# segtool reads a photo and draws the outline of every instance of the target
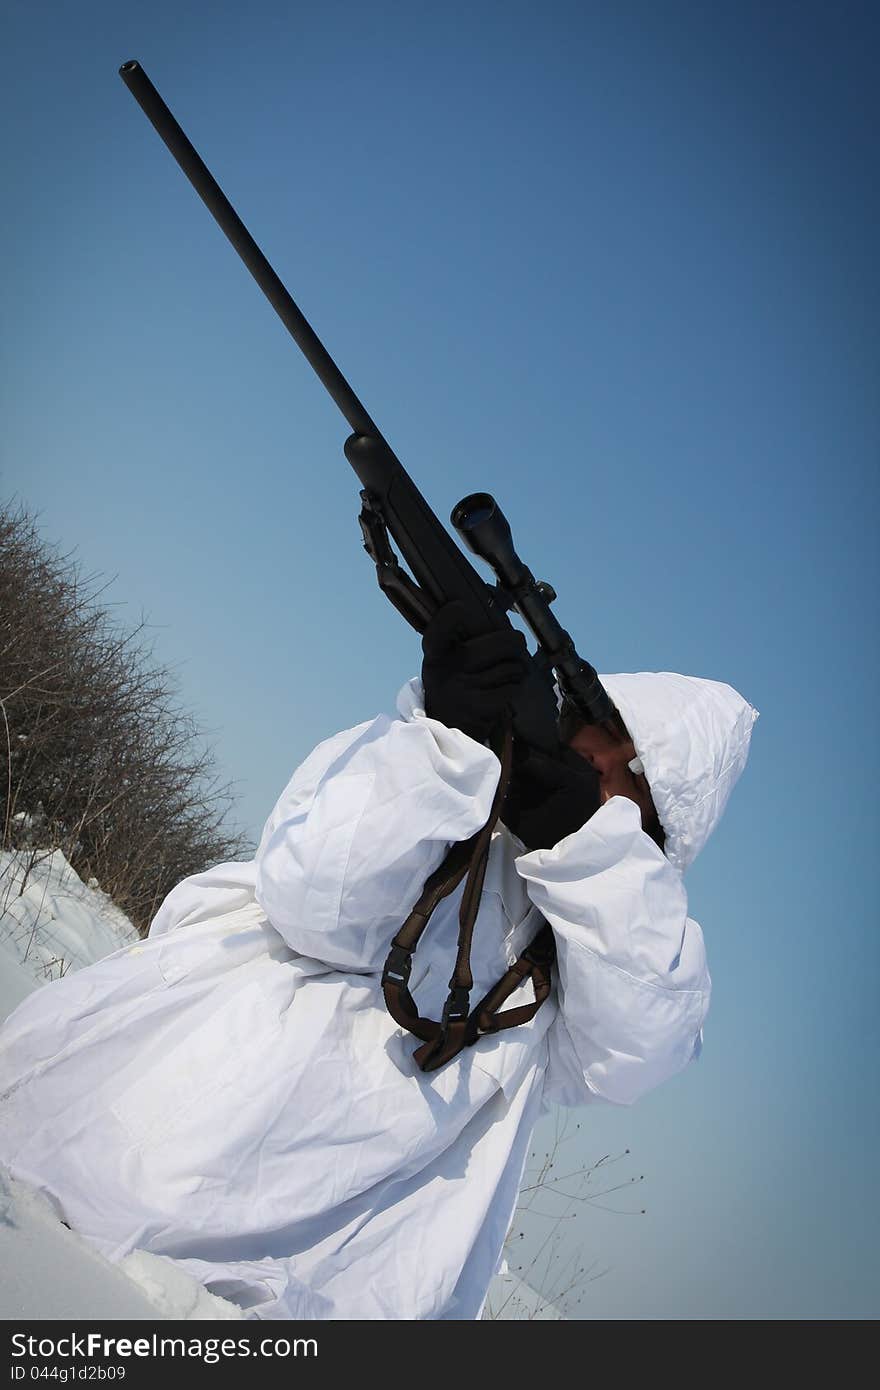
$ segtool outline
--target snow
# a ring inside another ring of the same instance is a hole
[[[47,1320],[133,1319],[154,1321],[168,1319],[240,1319],[240,1309],[212,1295],[171,1261],[143,1252],[135,1252],[117,1265],[112,1265],[81,1238],[64,1226],[47,1198],[0,1172],[0,1319]]]
[[[0,945],[0,1018],[5,1019],[35,987],[33,978],[19,962],[15,955],[5,945]]]
[[[59,849],[52,851],[0,852],[0,945],[13,955],[25,972],[38,983],[59,977],[67,971],[79,969],[139,939],[136,928],[96,885],[84,885]]]
[[[16,1180],[0,1167],[0,1320],[210,1320],[243,1318],[240,1308],[210,1293],[173,1260],[136,1250],[114,1265],[63,1223],[49,1198]],[[84,885],[60,850],[50,851],[0,852],[0,1023],[39,985],[84,967],[138,939],[137,930],[97,884]],[[558,1318],[563,1316],[503,1266],[491,1287],[485,1316],[503,1318]]]

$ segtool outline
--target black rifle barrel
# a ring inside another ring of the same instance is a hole
[[[381,433],[254,240],[139,63],[133,59],[120,66],[120,76],[241,258],[355,433],[382,438]]]
[[[489,631],[508,621],[493,600],[490,591],[433,512],[267,260],[137,60],[130,60],[119,67],[120,76],[272,305],[354,432],[345,449],[346,457],[364,486],[379,503],[384,520],[415,576],[436,606],[456,598],[469,602],[481,628]]]

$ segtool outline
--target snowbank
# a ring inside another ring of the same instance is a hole
[[[0,852],[0,947],[10,954],[33,980],[40,984],[92,963],[138,939],[137,930],[94,881],[88,887],[79,878],[60,850],[46,851]]]

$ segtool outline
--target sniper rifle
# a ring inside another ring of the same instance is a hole
[[[139,63],[133,59],[120,66],[120,76],[257,282],[352,429],[344,445],[345,455],[362,484],[360,521],[364,545],[375,564],[380,588],[415,629],[422,633],[438,608],[454,600],[464,603],[467,633],[476,636],[509,625],[508,613],[516,610],[537,640],[536,673],[551,684],[554,673],[567,708],[586,721],[603,725],[617,739],[622,735],[618,716],[593,667],[578,655],[571,638],[549,609],[556,596],[549,584],[537,581],[516,553],[508,523],[489,493],[470,494],[455,506],[450,521],[468,547],[495,571],[496,584],[486,584],[437,518],[262,253]],[[554,945],[550,927],[545,923],[526,950],[473,1009],[469,1007],[471,943],[493,830],[501,814],[511,772],[513,740],[556,755],[559,745],[548,746],[546,729],[531,728],[525,700],[522,712],[515,703],[496,743],[502,769],[488,821],[470,840],[453,845],[442,865],[428,878],[420,897],[393,941],[381,979],[386,1005],[397,1022],[424,1041],[413,1056],[424,1071],[436,1070],[483,1035],[529,1021],[549,994]],[[448,998],[439,1022],[421,1017],[408,987],[413,953],[436,905],[463,881],[458,950]],[[531,976],[535,1002],[501,1011],[501,1004],[523,984]],[[401,567],[388,538],[394,539],[414,578]]]
[[[497,582],[492,586],[483,580],[440,522],[276,274],[139,63],[134,59],[121,65],[120,76],[270,302],[353,431],[343,444],[346,457],[362,484],[360,522],[365,548],[375,563],[380,588],[417,631],[422,632],[438,607],[457,599],[466,604],[469,631],[476,635],[510,624],[507,613],[517,611],[535,638],[548,674],[552,670],[566,704],[587,722],[602,724],[618,738],[620,731],[613,706],[593,667],[577,653],[572,639],[549,608],[556,595],[550,584],[537,580],[516,553],[509,525],[496,501],[488,493],[472,493],[453,508],[451,522],[469,549],[493,569]],[[388,539],[391,534],[416,581],[402,568]],[[528,742],[539,742],[530,729],[521,730]]]

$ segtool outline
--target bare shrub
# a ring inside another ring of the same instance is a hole
[[[489,1320],[565,1320],[583,1317],[583,1304],[588,1298],[588,1285],[608,1273],[596,1260],[588,1261],[583,1250],[587,1239],[582,1219],[591,1207],[622,1216],[645,1215],[645,1210],[626,1201],[622,1206],[619,1197],[645,1181],[643,1176],[612,1176],[612,1170],[631,1156],[628,1148],[618,1155],[606,1154],[587,1166],[567,1158],[577,1144],[581,1125],[572,1118],[573,1111],[554,1106],[551,1128],[542,1127],[543,1143],[535,1135],[519,1194],[519,1201],[504,1250],[510,1278],[495,1285],[482,1315]]]
[[[249,851],[243,835],[225,828],[232,800],[229,785],[219,785],[212,754],[192,716],[179,707],[174,675],[155,661],[143,621],[126,630],[99,600],[105,589],[95,575],[84,575],[80,563],[44,542],[28,510],[6,504],[0,511],[0,846],[6,850],[61,849],[84,882],[94,879],[143,932],[166,893],[183,877]]]

